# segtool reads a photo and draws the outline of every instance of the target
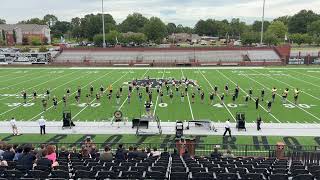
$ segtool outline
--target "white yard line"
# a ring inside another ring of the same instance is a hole
[[[69,75],[76,73],[78,71],[73,71],[75,72],[72,72],[68,74],[63,75],[53,79],[50,79],[46,81],[31,87],[24,89],[27,90],[32,89],[39,86],[54,80],[56,80]],[[3,100],[8,98],[11,96],[7,96],[7,97],[0,99],[1,100]],[[16,94],[21,94],[21,92],[17,92]],[[30,102],[29,100],[28,102]]]
[[[303,73],[297,71],[293,71],[293,72],[303,75],[311,77],[316,79],[320,79],[320,77],[318,77],[311,75]],[[289,71],[291,70],[289,69],[288,69]]]
[[[96,100],[94,98],[91,102],[84,107],[76,114],[72,117],[72,121],[73,120],[82,112]],[[111,84],[112,86],[119,81],[129,73],[127,72]],[[103,93],[105,93],[108,89],[107,87]]]
[[[0,82],[0,83],[9,81],[20,78],[25,77],[26,77],[26,75],[30,76],[28,75],[33,75],[41,72],[38,71],[28,74],[29,73],[21,73],[24,74],[24,75],[12,78],[1,81]],[[7,76],[13,76],[17,74],[13,72],[9,74],[4,76],[1,76],[1,78],[3,78]],[[44,71],[40,71],[42,72]]]
[[[203,77],[207,82],[210,86],[212,90],[214,89],[213,85],[211,83],[201,71],[199,71],[199,68],[198,70],[201,74]],[[229,113],[235,122],[236,122],[236,118],[234,117],[232,113],[229,109],[225,104],[223,101],[223,105]],[[220,100],[221,100],[220,96],[218,95],[217,95]]]
[[[194,118],[192,107],[190,101],[189,94],[189,90],[187,93],[187,97],[190,111],[192,118],[192,120],[196,120]],[[182,69],[181,68],[182,77],[185,78],[184,74]]]
[[[316,116],[304,109],[299,106],[297,106],[292,102],[288,100],[286,101],[300,109],[306,113],[310,115],[320,121],[320,118]],[[246,75],[243,75],[246,77],[259,84],[264,87],[270,91],[271,91],[270,88],[269,88],[263,84],[259,82],[254,79],[253,79],[250,77]],[[278,93],[277,96],[280,96],[278,97],[282,98]]]
[[[111,71],[107,73],[102,76],[101,76],[96,79],[92,81],[91,81],[82,88],[84,88],[88,86],[94,82],[110,74],[112,71]],[[45,112],[43,111],[41,112],[35,116],[28,120],[30,121],[43,114]],[[71,94],[69,95],[71,96],[76,93],[78,92],[76,91],[75,91]],[[51,106],[47,109],[48,110],[54,107],[53,105]],[[57,102],[59,103],[57,104],[61,103],[62,100],[61,100]]]
[[[265,74],[263,74],[257,71],[253,70],[251,70],[257,73],[262,74],[264,76],[277,81],[281,83],[285,84],[291,88],[297,88],[295,87],[294,87],[291,85],[287,83],[272,77],[273,76],[269,76]],[[314,96],[304,91],[303,92],[303,93],[315,99],[320,100],[320,98]],[[291,77],[293,76],[288,76]]]
[[[288,76],[299,81],[304,82],[313,86],[320,88],[320,86],[310,82],[297,78],[293,76],[290,75]]]
[[[272,117],[278,122],[280,123],[282,122],[271,113],[268,112],[267,109],[265,109],[260,103],[259,105],[260,107]],[[217,72],[224,76],[224,77],[230,81],[235,85],[237,85],[235,82],[226,76],[221,72],[218,70],[217,71]],[[240,87],[239,87],[241,91],[245,93],[247,96],[248,94],[248,93]],[[250,99],[253,101],[254,101],[252,98]]]
[[[6,111],[0,114],[0,116],[1,116],[18,108],[24,105],[25,104],[20,104],[22,105],[17,106]],[[79,76],[79,78],[73,79],[72,80],[67,82],[52,89],[51,88],[51,92],[52,92],[62,86],[69,83],[70,82],[71,82],[80,78]],[[27,103],[29,103],[34,99],[29,99],[31,100],[27,101]],[[58,79],[62,77],[67,76],[66,75],[62,76],[55,79]],[[69,75],[68,73],[67,75]]]
[[[158,104],[159,94],[158,92],[157,97],[154,108],[153,115],[154,116],[156,112],[156,111]],[[162,79],[163,79],[165,74],[165,70],[163,70]]]

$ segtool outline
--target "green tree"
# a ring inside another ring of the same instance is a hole
[[[301,10],[301,11],[290,18],[290,20],[288,24],[288,28],[290,33],[303,33],[301,34],[307,33],[307,29],[310,24],[315,21],[320,20],[320,16],[317,14],[310,10],[309,11],[305,10]]]
[[[319,20],[312,22],[308,27],[308,34],[310,34],[312,36],[320,36],[320,20]]]
[[[295,34],[291,34],[290,33],[289,38],[293,44],[294,43],[295,43],[299,45],[300,46],[303,42],[304,44],[304,40],[302,34],[298,33],[293,33]]]
[[[255,32],[251,31],[252,32],[244,32],[241,37],[241,41],[243,45],[252,45],[254,43],[258,43],[260,40],[260,34],[259,32]]]
[[[52,27],[51,30],[52,33],[54,38],[60,38],[61,36],[64,37],[64,36],[67,32],[72,30],[72,27],[70,22],[64,21],[60,21],[56,22]]]
[[[314,38],[315,44],[319,46],[320,44],[320,37],[316,37],[315,40]]]
[[[144,32],[148,38],[150,40],[157,43],[161,43],[164,37],[165,38],[167,35],[167,30],[166,25],[162,22],[160,18],[155,17],[151,17],[149,21],[145,24],[144,28]]]
[[[240,19],[238,18],[233,18],[230,23],[230,31],[232,36],[241,36],[242,33],[246,31],[247,27],[245,23],[240,21]]]
[[[44,25],[47,23],[43,20],[38,18],[31,18],[31,19],[23,21],[19,21],[18,24],[33,24]]]
[[[264,36],[264,42],[269,45],[278,45],[280,42],[279,38],[274,34],[272,33],[267,31]]]
[[[92,40],[95,34],[100,34],[103,32],[102,28],[102,24],[101,19],[102,15],[100,14],[95,14],[97,15],[92,14],[88,14],[83,18],[81,18],[80,25],[81,33],[81,37],[84,37],[90,39],[88,40]],[[107,33],[111,31],[116,29],[116,23],[112,16],[110,14],[106,14],[104,15],[105,25],[105,32]]]
[[[6,20],[5,19],[1,19],[0,17],[0,24],[6,24]]]
[[[147,41],[147,36],[146,38],[145,34],[141,33],[125,33],[127,34],[123,34],[122,37],[122,42],[126,43],[130,43],[132,42],[136,44],[141,44]]]
[[[176,33],[176,30],[177,26],[173,23],[168,23],[166,27],[167,27],[167,31],[170,36],[171,34]]]
[[[81,24],[81,19],[78,17],[74,17],[76,18],[72,18],[71,23],[71,33],[73,37],[77,39],[81,37],[82,37],[82,30],[80,26]]]
[[[106,34],[106,42],[114,45],[118,43],[122,42],[123,38],[122,34],[117,31],[114,30],[110,31],[110,32]]]
[[[272,22],[269,26],[267,30],[267,33],[272,34],[274,34],[276,37],[281,39],[282,38],[284,39],[285,36],[288,31],[288,29],[283,22],[279,21],[276,21]]]
[[[252,30],[255,32],[261,32],[262,22],[263,21],[254,21],[254,23],[252,25]],[[264,31],[265,33],[271,23],[268,21],[264,21]]]
[[[126,19],[119,25],[121,32],[142,32],[143,30],[144,25],[148,22],[148,19],[141,14],[139,13],[135,13],[128,15]]]
[[[48,14],[43,17],[43,21],[51,28],[53,26],[58,22],[58,18],[54,15],[50,14]]]
[[[282,22],[287,26],[291,18],[291,16],[282,16],[280,17],[279,17],[273,20],[274,21],[281,21]]]
[[[194,30],[195,28],[195,33],[201,36],[206,35],[210,35],[211,33],[210,34],[211,25],[208,21],[200,20],[196,23]]]
[[[36,46],[41,45],[41,41],[39,37],[34,36],[30,38],[32,39],[30,40],[31,44],[31,45]]]

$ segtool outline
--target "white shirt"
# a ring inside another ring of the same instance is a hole
[[[40,126],[44,126],[46,122],[46,120],[41,118],[38,120],[38,122]]]
[[[16,120],[15,119],[11,119],[10,122],[11,126],[16,126]]]
[[[225,128],[230,128],[231,126],[231,125],[230,121],[226,121]]]

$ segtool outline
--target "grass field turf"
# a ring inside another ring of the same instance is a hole
[[[320,69],[274,69],[270,68],[260,69],[154,69],[45,69],[0,69],[0,120],[7,120],[14,116],[17,120],[30,121],[35,121],[43,114],[47,120],[61,120],[63,107],[61,99],[67,88],[71,88],[72,94],[67,109],[71,109],[73,120],[88,121],[93,121],[108,120],[113,116],[113,112],[119,108],[127,118],[139,117],[141,112],[144,113],[144,106],[139,104],[137,94],[134,90],[132,94],[131,103],[127,104],[127,89],[124,83],[136,78],[141,79],[148,76],[151,78],[170,78],[180,79],[183,77],[194,80],[201,86],[205,93],[205,103],[201,105],[200,98],[196,91],[196,100],[195,104],[189,103],[187,96],[182,104],[179,97],[175,96],[173,103],[171,104],[168,96],[164,96],[164,102],[169,105],[166,107],[160,107],[156,97],[156,90],[153,97],[156,104],[153,108],[154,113],[159,116],[161,121],[191,120],[194,119],[209,119],[215,122],[222,122],[229,118],[234,121],[235,112],[245,112],[246,116],[247,122],[253,122],[259,114],[265,122],[282,123],[316,123],[320,122],[320,113],[319,109],[320,101]],[[81,104],[86,102],[85,94],[89,91],[90,85],[93,85],[96,92],[102,84],[105,88],[112,84],[115,93],[122,84],[124,87],[124,92],[121,98],[120,106],[116,106],[114,93],[111,101],[107,100],[106,93],[101,100],[101,105],[98,105],[94,99],[90,100],[95,107],[89,106],[85,106],[80,107],[76,105],[74,95],[78,86],[82,86],[82,91]],[[266,91],[265,100],[271,100],[271,89],[273,86],[277,87],[279,96],[276,97],[276,101],[272,106],[272,114],[266,111],[266,103],[262,101],[258,110],[255,110],[254,101],[250,101],[248,108],[240,105],[244,103],[244,97],[250,87],[253,88],[254,97],[260,96],[260,91],[263,87]],[[59,101],[58,109],[54,111],[51,98],[48,102],[49,109],[45,112],[42,111],[41,97],[34,101],[29,97],[27,107],[21,105],[22,101],[21,92],[24,88],[30,96],[35,89],[39,94],[43,94],[47,88],[51,89],[51,96],[56,95]],[[233,106],[230,94],[226,97],[224,106],[220,106],[216,97],[215,102],[216,106],[209,106],[209,93],[216,84],[219,88],[219,94],[223,93],[223,88],[227,82],[230,88],[229,93],[233,93],[236,83],[241,87],[239,98]],[[299,106],[293,106],[293,89],[297,87],[302,90],[299,97]],[[290,89],[288,101],[287,105],[282,105],[280,97],[285,87]],[[191,102],[191,94],[192,90],[189,88],[189,97]],[[144,99],[148,98],[144,93]]]

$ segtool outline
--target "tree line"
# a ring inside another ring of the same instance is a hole
[[[171,23],[165,24],[160,18],[156,17],[148,18],[139,13],[134,13],[127,16],[127,18],[118,25],[111,14],[105,14],[105,25],[106,39],[108,43],[113,44],[118,42],[127,43],[131,42],[138,43],[150,42],[161,43],[164,38],[173,33],[193,33],[202,36],[213,36],[223,38],[241,39],[242,43],[246,45],[250,45],[260,42],[261,21],[256,21],[252,24],[247,24],[236,17],[229,21],[227,20],[219,20],[213,19],[199,20],[194,27],[189,27],[179,24]],[[310,10],[302,10],[292,16],[285,16],[279,17],[271,21],[264,21],[264,43],[271,45],[276,45],[286,41],[292,42],[299,45],[304,44],[315,44],[320,45],[320,15]],[[98,45],[102,44],[102,28],[101,14],[88,14],[83,17],[74,17],[70,22],[66,21],[61,21],[54,15],[49,14],[41,18],[33,18],[18,22],[28,24],[41,24],[50,26],[53,38],[58,38],[67,36],[75,39],[78,41],[85,39],[93,41]],[[5,20],[0,18],[0,24],[6,24]]]

